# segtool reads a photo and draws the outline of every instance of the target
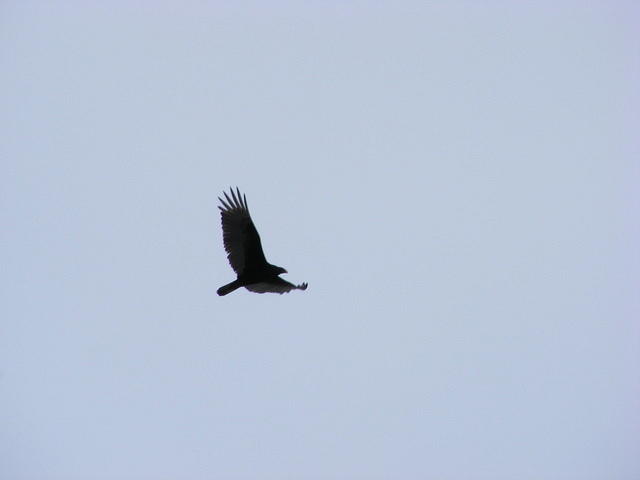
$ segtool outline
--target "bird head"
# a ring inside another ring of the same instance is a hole
[[[277,275],[284,274],[288,273],[287,270],[281,267],[277,266],[272,266],[273,268],[273,272]]]

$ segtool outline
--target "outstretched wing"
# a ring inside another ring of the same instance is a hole
[[[295,289],[306,290],[308,285],[307,282],[297,286],[278,277],[276,279],[248,285],[245,285],[245,288],[250,291],[258,293],[278,293],[280,294],[287,293]]]
[[[236,273],[240,274],[246,270],[251,270],[262,267],[267,264],[261,245],[260,237],[251,219],[246,200],[246,196],[240,194],[238,187],[235,192],[231,188],[231,198],[223,191],[226,201],[218,197],[222,205],[218,207],[221,212],[221,216],[224,246],[227,253],[229,262]]]

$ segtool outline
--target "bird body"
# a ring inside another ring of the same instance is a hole
[[[231,198],[227,193],[223,192],[226,201],[219,197],[222,206],[220,206],[224,245],[230,265],[237,274],[237,279],[221,287],[217,291],[218,295],[223,296],[241,287],[256,293],[286,293],[294,289],[306,290],[307,284],[294,285],[279,277],[281,273],[288,273],[284,268],[268,263],[262,249],[260,237],[254,225],[250,216],[245,196],[240,194],[238,187],[235,191],[231,188]]]

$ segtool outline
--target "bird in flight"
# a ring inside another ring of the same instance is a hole
[[[231,197],[223,192],[226,201],[219,197],[222,206],[218,206],[221,212],[221,219],[224,245],[230,265],[237,274],[237,279],[221,287],[217,291],[218,295],[223,296],[241,287],[253,292],[260,293],[269,292],[283,294],[295,289],[306,290],[308,284],[293,285],[278,276],[287,272],[284,268],[268,263],[262,249],[260,237],[252,221],[247,205],[246,196],[240,194],[238,187],[235,192],[230,188]]]

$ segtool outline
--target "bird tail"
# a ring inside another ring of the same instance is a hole
[[[234,281],[221,287],[217,290],[217,294],[220,296],[224,296],[241,287],[243,285],[237,280]]]

